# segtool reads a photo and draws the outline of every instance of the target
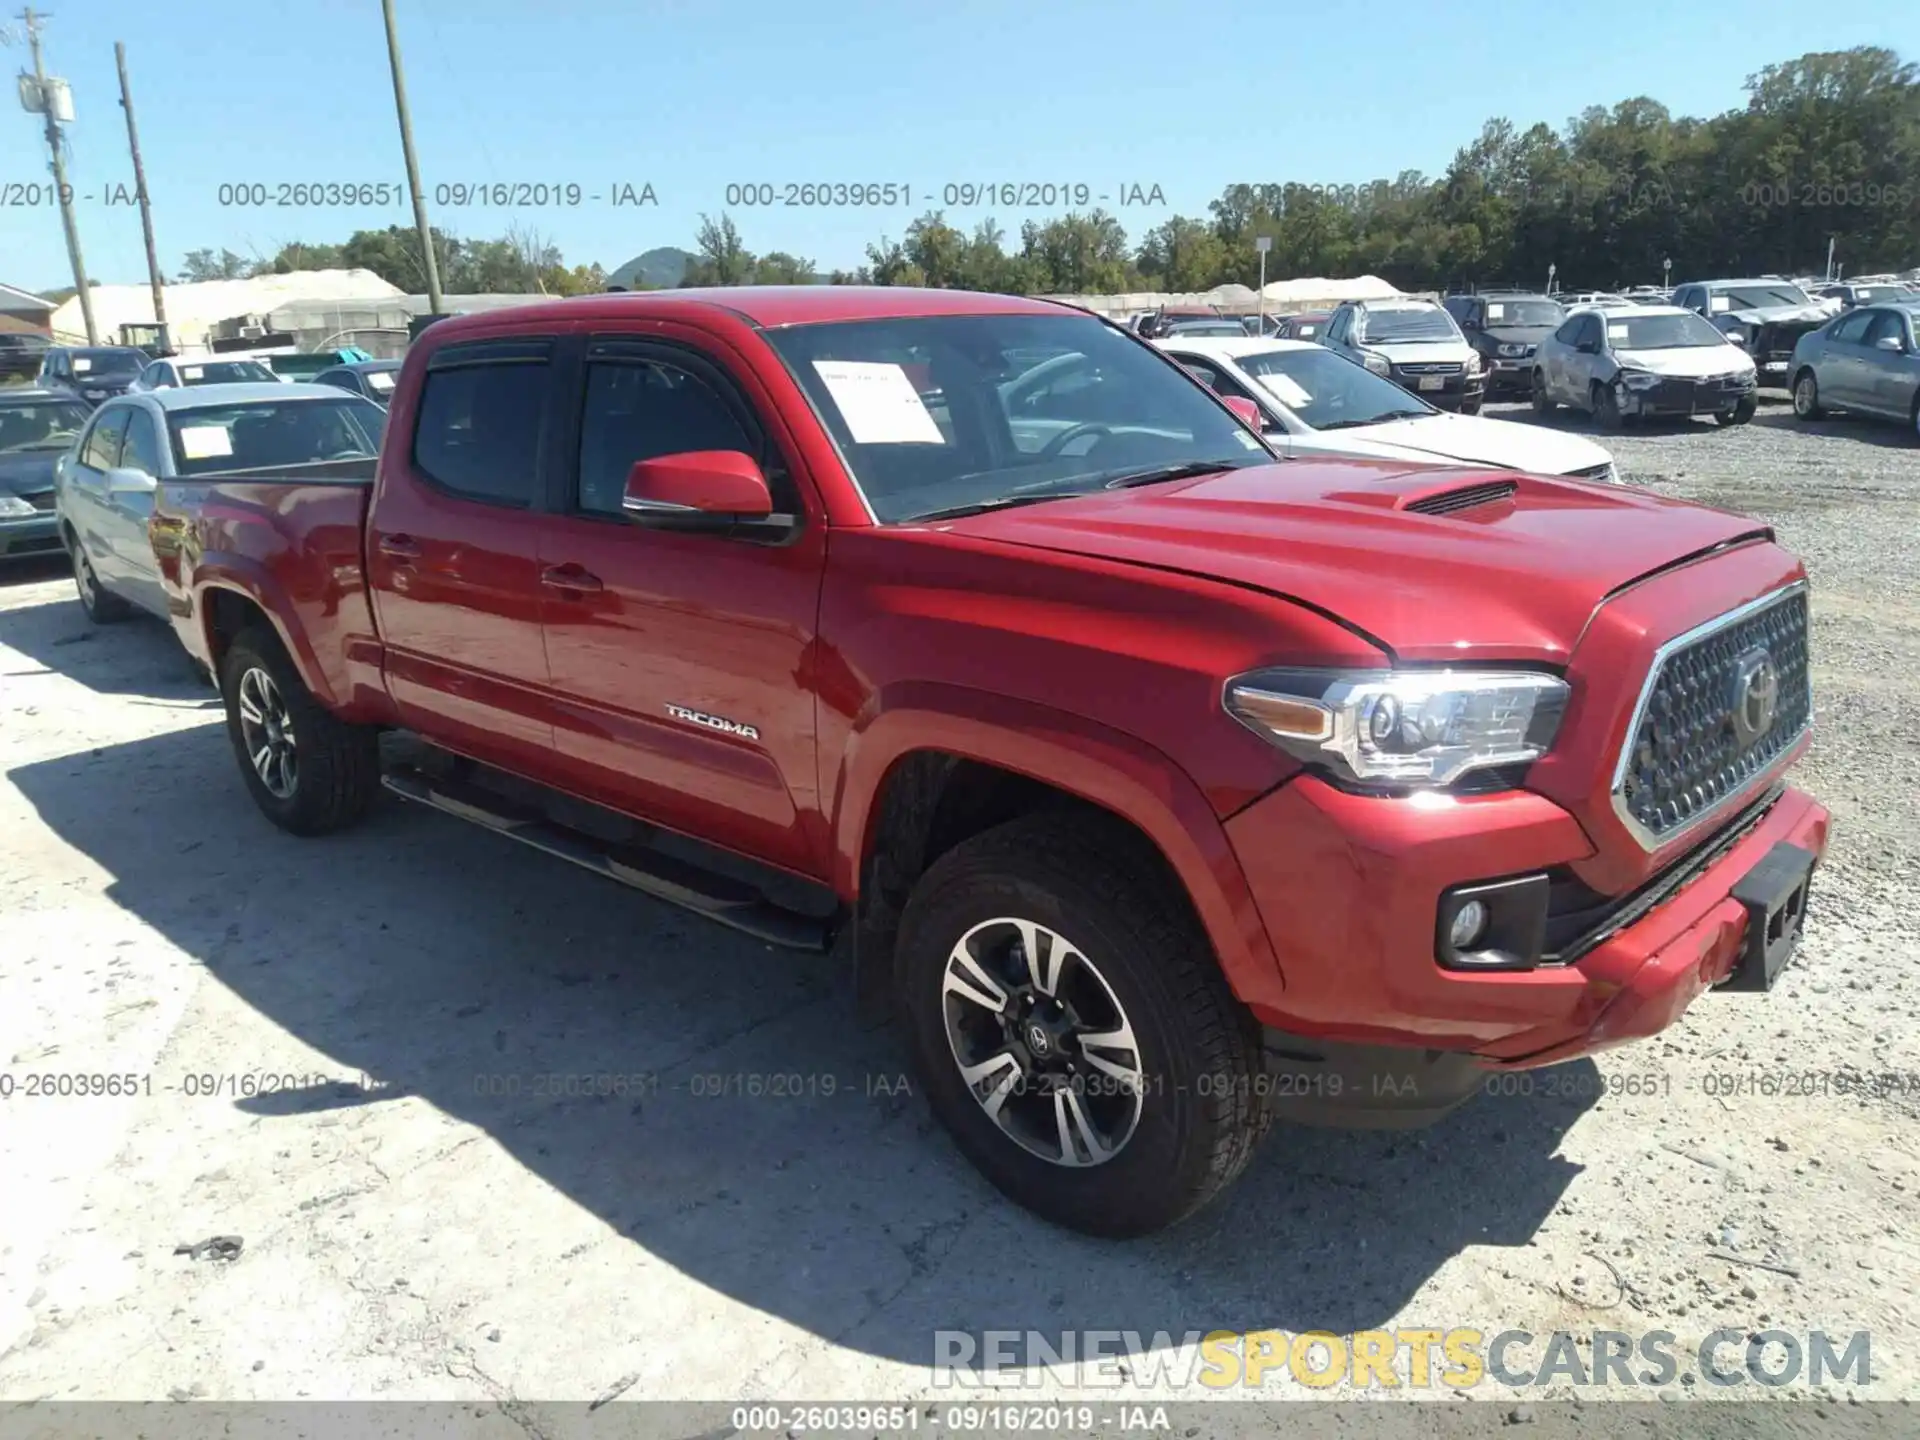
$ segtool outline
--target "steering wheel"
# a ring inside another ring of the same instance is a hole
[[[1038,456],[1042,461],[1058,458],[1072,441],[1084,435],[1095,434],[1103,437],[1111,434],[1112,426],[1099,422],[1082,422],[1071,426],[1057,435],[1043,447]]]
[[[369,458],[364,452],[356,449],[347,449],[338,451],[322,456],[322,461]]]

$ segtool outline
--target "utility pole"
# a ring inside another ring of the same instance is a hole
[[[436,316],[442,314],[442,301],[436,257],[415,152],[396,28],[393,0],[382,0],[397,114],[407,175],[420,242],[422,246],[430,310]]]
[[[35,84],[44,125],[70,259],[89,345],[99,344],[87,277],[72,203],[73,195],[67,179],[60,129],[43,64],[39,26],[41,18],[29,7],[22,15],[32,56]]]
[[[1266,266],[1267,256],[1271,249],[1272,237],[1263,235],[1255,237],[1255,244],[1259,259],[1259,289],[1257,309],[1258,336],[1264,339]]]
[[[164,303],[163,284],[157,257],[150,205],[127,74],[124,45],[116,41],[115,49],[122,103],[125,114],[150,279],[155,321],[164,327],[167,320]]]

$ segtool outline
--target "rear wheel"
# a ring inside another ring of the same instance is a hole
[[[1916,392],[1910,417],[1911,428],[1915,431],[1916,438],[1920,438],[1920,392]]]
[[[264,814],[282,828],[299,835],[319,835],[345,827],[361,817],[375,796],[379,785],[377,728],[342,722],[321,705],[303,683],[276,635],[263,627],[250,628],[232,642],[221,664],[221,680],[230,738],[250,793]]]
[[[1531,383],[1531,400],[1533,411],[1537,416],[1544,417],[1552,415],[1558,408],[1557,402],[1550,398],[1546,386],[1544,372],[1537,368],[1532,372]]]
[[[127,618],[132,612],[132,606],[102,586],[84,549],[76,537],[69,534],[66,539],[78,597],[89,620],[97,624],[113,623]]]
[[[1260,1058],[1256,1030],[1223,981],[1216,958],[1184,901],[1145,864],[1121,859],[1128,846],[1079,818],[1039,814],[976,835],[942,856],[920,880],[904,913],[899,943],[899,1000],[930,1104],[968,1158],[1006,1195],[1055,1223],[1090,1234],[1124,1238],[1158,1231],[1199,1209],[1242,1171],[1269,1119],[1256,1082]]]
[[[1792,392],[1793,409],[1797,418],[1804,421],[1818,420],[1825,413],[1819,399],[1817,379],[1811,367],[1801,371],[1795,379]]]

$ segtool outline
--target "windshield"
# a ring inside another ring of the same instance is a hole
[[[182,383],[188,386],[225,383],[278,382],[275,374],[260,363],[252,361],[217,361],[200,363],[180,364],[179,371]]]
[[[1441,342],[1459,339],[1460,335],[1452,319],[1444,310],[1430,307],[1370,310],[1364,314],[1362,343],[1400,343]]]
[[[1888,284],[1855,287],[1853,292],[1857,303],[1873,303],[1906,299],[1910,293],[1905,286]]]
[[[767,333],[814,406],[878,520],[895,524],[958,508],[1084,493],[1165,467],[1195,465],[1223,468],[1273,461],[1272,453],[1197,383],[1141,343],[1091,317],[1020,314],[923,317],[795,326]]]
[[[114,375],[136,373],[150,361],[144,352],[132,349],[96,348],[73,350],[70,355],[72,372],[76,375]]]
[[[170,412],[168,422],[178,475],[190,477],[240,469],[302,465],[322,461],[376,456],[387,417],[386,410],[360,397],[342,394],[338,398],[243,402]]]
[[[1490,328],[1556,328],[1565,318],[1565,312],[1559,304],[1549,300],[1488,300],[1485,305],[1485,325]]]
[[[1732,309],[1758,309],[1782,306],[1804,306],[1812,303],[1809,297],[1795,285],[1783,283],[1763,286],[1747,286],[1712,292],[1709,306],[1717,312],[1729,308],[1721,302],[1730,302]]]
[[[1317,430],[1348,428],[1435,413],[1433,408],[1403,389],[1330,350],[1318,349],[1265,351],[1237,357],[1236,364],[1273,397],[1309,426]]]
[[[74,441],[88,418],[87,408],[73,401],[50,401],[0,405],[0,454],[12,454],[48,450],[64,450]]]
[[[1608,344],[1616,351],[1631,351],[1702,347],[1729,344],[1723,332],[1696,313],[1641,316],[1613,314],[1606,318]]]

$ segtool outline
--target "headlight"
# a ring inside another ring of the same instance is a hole
[[[1481,373],[1483,369],[1483,363],[1481,355],[1476,351],[1471,351],[1466,366],[1466,375],[1476,375]]]
[[[1514,358],[1523,357],[1527,351],[1527,346],[1523,343],[1501,343],[1498,348],[1499,355],[1508,358]]]
[[[37,513],[33,506],[20,497],[9,494],[0,494],[0,517],[11,518],[30,516]]]
[[[1391,373],[1391,365],[1387,358],[1379,354],[1371,352],[1363,352],[1362,361],[1363,366],[1372,373],[1384,377],[1389,377]]]
[[[1236,677],[1225,686],[1226,710],[1255,732],[1305,762],[1324,767],[1339,779],[1371,786],[1445,786],[1471,771],[1533,761],[1548,750],[1565,709],[1569,687],[1556,677],[1522,672],[1466,671],[1331,671],[1272,669]]]
[[[1635,371],[1624,371],[1618,378],[1618,382],[1629,389],[1638,391],[1652,388],[1660,383],[1662,377],[1652,373]]]

